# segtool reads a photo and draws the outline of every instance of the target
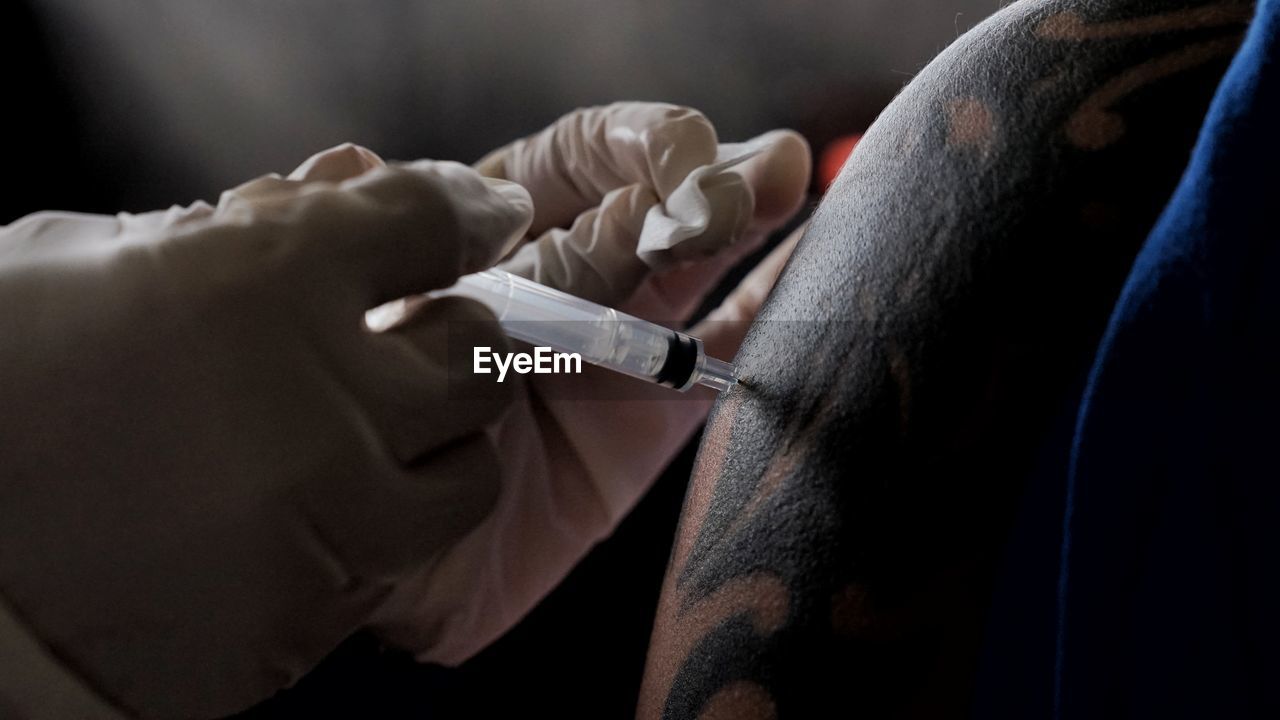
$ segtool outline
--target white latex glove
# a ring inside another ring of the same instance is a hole
[[[530,240],[500,266],[546,285],[656,321],[682,326],[726,272],[794,214],[803,202],[810,175],[809,146],[795,132],[775,131],[743,144],[719,145],[713,126],[698,112],[665,104],[625,103],[573,112],[543,132],[494,152],[476,165],[485,174],[518,182],[531,192],[536,210]],[[527,375],[522,397],[495,432],[503,454],[503,486],[495,512],[414,583],[403,583],[377,618],[387,638],[416,651],[420,660],[452,664],[466,659],[514,625],[602,538],[614,528],[703,422],[715,394],[700,387],[683,394],[587,366],[583,375]],[[778,247],[707,320],[692,330],[714,357],[731,358],[798,238],[798,233]],[[724,170],[719,164],[755,152],[750,159]]]
[[[348,146],[320,154],[288,178],[265,177],[225,193],[217,205],[113,217],[40,212],[0,229],[0,638],[0,715],[36,717],[205,717],[237,711],[291,683],[366,620],[406,573],[418,570],[474,526],[490,509],[498,492],[499,458],[482,429],[507,409],[513,387],[446,371],[446,323],[478,345],[506,346],[492,314],[478,304],[456,298],[432,303],[384,334],[372,334],[362,324],[365,310],[388,300],[449,285],[461,274],[488,267],[522,237],[532,214],[528,194],[515,185],[485,179],[465,165],[424,161],[387,167],[369,152]]]

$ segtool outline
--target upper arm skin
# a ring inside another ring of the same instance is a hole
[[[1205,108],[1252,11],[1248,2],[1188,0],[1021,0],[959,39],[915,78],[872,127],[823,202],[738,357],[745,384],[722,396],[704,437],[659,607],[639,708],[640,718],[818,717],[824,707],[860,712],[866,717],[965,715],[995,556],[1049,418],[1086,368],[1132,258],[1181,174]]]

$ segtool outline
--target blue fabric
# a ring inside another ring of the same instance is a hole
[[[1059,718],[1140,717],[1280,717],[1280,347],[1280,62],[1280,0],[1262,0],[1244,43],[1218,89],[1183,179],[1135,262],[1089,376],[1076,425],[1067,484],[1058,601],[1054,702]]]

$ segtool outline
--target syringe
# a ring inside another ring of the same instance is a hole
[[[478,300],[494,312],[507,335],[535,346],[548,347],[558,352],[579,354],[583,361],[641,379],[686,391],[698,383],[724,392],[738,382],[736,365],[706,356],[701,340],[598,304],[570,295],[498,269],[490,269],[461,277],[453,287],[430,294],[462,296]]]

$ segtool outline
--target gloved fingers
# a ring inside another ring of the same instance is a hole
[[[256,208],[267,206],[274,202],[284,202],[308,186],[304,182],[285,178],[276,173],[269,173],[222,192],[215,208],[215,215],[226,218],[252,217]]]
[[[527,192],[517,184],[483,178],[465,165],[450,162],[420,161],[375,169],[339,184],[340,192],[352,195],[352,207],[363,211],[361,219],[374,226],[373,232],[337,245],[342,248],[341,260],[351,263],[353,276],[367,279],[373,302],[362,310],[390,299],[449,286],[460,276],[490,267],[524,237],[532,215],[532,204]]]
[[[707,243],[694,249],[701,251],[705,258],[694,262],[686,262],[654,274],[624,309],[634,314],[677,322],[687,319],[702,303],[706,295],[714,290],[726,273],[762,245],[769,235],[788,221],[803,204],[807,191],[811,170],[811,159],[807,142],[798,134],[788,130],[775,130],[743,143],[720,146],[719,157],[723,161],[751,154],[746,160],[723,170],[724,174],[739,178],[750,188],[754,203],[749,221],[733,243]]]
[[[197,201],[186,207],[174,205],[164,210],[135,214],[121,212],[116,215],[116,219],[120,222],[120,234],[141,235],[207,219],[214,215],[214,208],[204,201]]]
[[[497,450],[485,434],[471,432],[436,450],[417,465],[406,467],[394,461],[372,469],[370,476],[354,477],[337,476],[293,489],[295,504],[314,535],[318,548],[330,555],[344,574],[359,582],[387,584],[425,565],[479,524],[495,504],[499,490],[500,464]]]
[[[483,175],[510,180],[529,189],[536,209],[531,231],[536,236],[551,228],[568,226],[579,214],[600,203],[606,194],[618,188],[637,184],[649,188],[664,201],[694,169],[715,162],[717,140],[714,127],[699,111],[660,103],[627,102],[572,111],[541,132],[497,150],[475,164]]]
[[[742,176],[724,170],[719,164],[696,169],[664,203],[642,184],[611,191],[598,207],[582,213],[569,230],[553,229],[520,249],[502,265],[511,272],[601,304],[616,305],[629,299],[656,268],[664,268],[721,254],[724,247],[736,247],[740,257],[753,248],[738,246],[737,240],[743,235],[753,215],[753,193]]]
[[[227,215],[239,210],[245,212],[251,211],[254,207],[284,201],[307,192],[330,189],[333,184],[358,177],[373,169],[386,167],[386,163],[376,154],[365,148],[349,143],[345,143],[312,155],[286,177],[271,173],[261,176],[222,193],[217,208],[218,214]]]
[[[730,171],[741,176],[752,189],[755,203],[751,224],[752,232],[770,233],[787,222],[803,204],[812,174],[812,157],[808,142],[798,133],[784,128],[767,132],[743,143],[721,144],[718,149],[717,163],[754,152],[751,157],[733,167]]]
[[[296,181],[320,181],[337,182],[358,176],[370,170],[386,166],[385,160],[369,149],[350,143],[344,143],[316,154],[310,157],[289,174],[288,179]]]
[[[534,241],[524,245],[500,266],[509,272],[597,303],[612,305],[622,302],[634,292],[651,270],[636,254],[636,247],[648,213],[658,201],[652,190],[638,184],[610,191],[598,206],[582,213],[568,230],[553,228]]]
[[[487,179],[462,164],[426,160],[376,167],[337,183],[325,180],[299,180],[267,175],[223,194],[215,214],[225,223],[274,228],[262,244],[264,254],[300,258],[288,265],[318,271],[320,278],[309,274],[307,280],[354,291],[359,307],[348,308],[354,314],[396,298],[448,286],[461,275],[489,267],[523,237],[533,211],[527,192],[513,183]],[[342,151],[317,162],[302,174],[335,172],[365,161],[358,152]]]
[[[354,388],[395,459],[407,466],[431,456],[434,452],[468,434],[478,432],[501,417],[514,398],[519,385],[517,373],[510,371],[500,383],[491,355],[508,351],[508,340],[491,312],[483,305],[467,298],[449,297],[430,299],[418,297],[405,300],[400,314],[386,329],[366,335],[361,357],[351,364],[346,384]],[[476,349],[482,353],[490,374],[475,373]]]
[[[723,249],[715,255],[654,272],[648,278],[620,309],[630,314],[675,325],[682,325],[702,305],[706,296],[715,290],[722,278],[740,262],[760,247],[765,237],[754,233]]]
[[[759,312],[808,225],[796,229],[752,269],[720,305],[694,326],[690,333],[703,340],[705,352],[714,357],[727,358],[735,356],[747,331]]]

